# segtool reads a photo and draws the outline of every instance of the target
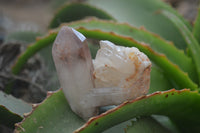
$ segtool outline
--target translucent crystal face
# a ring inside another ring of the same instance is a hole
[[[59,79],[61,87],[63,88],[63,91],[71,107],[74,112],[84,119],[87,119],[95,115],[97,115],[99,107],[109,105],[117,105],[127,100],[133,99],[147,93],[149,88],[150,78],[150,71],[151,63],[147,57],[136,48],[129,48],[115,45],[108,41],[101,41],[100,43],[101,47],[98,51],[95,59],[92,64],[92,61],[89,49],[87,45],[86,38],[82,34],[75,30],[71,28],[65,26],[61,28],[53,45],[52,52],[53,57]]]
[[[91,109],[87,112],[83,112],[82,110],[87,110],[85,109],[89,108],[86,103],[83,107],[82,102],[86,94],[90,93],[90,90],[94,88],[94,83],[92,74],[93,70],[93,67],[92,60],[89,49],[87,44],[86,39],[82,34],[75,30],[66,26],[61,28],[53,45],[52,52],[53,57],[57,72],[59,78],[60,84],[67,99],[73,111],[77,113],[79,115],[83,117],[89,115],[89,116],[93,115],[96,111]]]

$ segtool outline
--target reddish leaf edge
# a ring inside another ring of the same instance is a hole
[[[155,37],[161,40],[162,41],[163,41],[174,47],[175,47],[174,42],[165,39],[158,34],[155,33],[147,30],[144,26],[136,27],[133,26],[127,22],[117,22],[114,20],[106,20],[100,19],[96,17],[92,17],[94,16],[83,19],[69,22],[65,23],[63,23],[57,28],[51,30],[59,31],[59,29],[63,26],[68,26],[75,25],[81,23],[89,23],[94,21],[98,21],[102,23],[109,23],[115,25],[124,25],[136,30],[141,30],[149,34],[150,34]],[[75,29],[78,29],[83,26],[75,26]],[[184,53],[184,51],[179,49],[176,50],[178,50],[183,53]],[[96,28],[97,31],[100,28]]]
[[[198,92],[199,91],[192,91],[189,89],[185,89],[187,88],[180,90],[173,89],[165,91],[158,91],[151,94],[145,95],[129,101],[126,101],[115,108],[109,110],[97,116],[92,117],[82,126],[76,130],[75,129],[74,133],[78,133],[82,131],[86,128],[91,124],[95,123],[95,121],[114,112],[123,107],[126,105],[131,104],[138,101],[145,99],[146,99],[153,96],[162,94],[164,95],[168,93],[174,92],[175,93],[180,93],[185,92],[196,93],[200,95]],[[16,129],[19,128],[24,132],[25,132],[25,130],[22,126],[23,122],[25,122],[27,117],[29,117],[37,108],[39,106],[45,102],[50,97],[54,94],[60,91],[62,91],[62,88],[61,88],[56,91],[48,91],[47,94],[46,98],[40,103],[36,104],[32,104],[32,111],[28,113],[24,113],[24,117],[22,121],[15,124],[15,128],[14,133],[18,133],[20,132]]]
[[[187,72],[182,71],[179,66],[171,62],[164,54],[154,51],[150,46],[145,43],[141,42],[139,42],[130,37],[120,35],[113,32],[105,32],[101,30],[97,29],[92,30],[84,28],[85,27],[80,27],[75,29],[80,32],[86,36],[87,38],[91,38],[103,40],[109,40],[118,45],[119,44],[124,44],[121,46],[132,47],[136,47],[141,51],[145,53],[150,59],[152,61],[165,71],[166,71],[166,75],[169,77],[173,77],[175,81],[179,86],[179,89],[185,88],[189,88],[192,90],[197,90],[198,85],[191,80]],[[178,75],[176,75],[167,70],[177,71],[175,72],[179,75],[178,78],[174,78]],[[157,60],[161,60],[165,62],[163,63]],[[184,79],[184,82],[180,82],[178,81],[183,81]],[[93,34],[96,33],[97,33],[97,35]],[[168,68],[166,66],[167,64]]]
[[[189,89],[185,89],[187,88],[180,90],[173,89],[165,91],[158,91],[151,94],[145,95],[129,101],[126,101],[115,108],[109,110],[97,116],[92,117],[81,127],[74,131],[74,133],[78,133],[82,131],[86,128],[91,124],[95,123],[95,121],[114,112],[123,107],[126,105],[131,104],[140,100],[149,98],[150,97],[157,95],[163,94],[163,95],[167,93],[176,92],[176,93],[189,92],[198,93],[200,95],[198,92],[199,91],[192,91]]]

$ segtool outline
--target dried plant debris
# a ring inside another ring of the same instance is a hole
[[[14,75],[10,78],[15,80],[13,87],[12,92],[13,95],[24,100],[28,102],[35,103],[41,102],[46,96],[46,91],[43,86],[47,83],[48,76],[45,67],[44,62],[39,55],[36,55],[36,56],[28,61],[23,70],[18,76]]]
[[[38,55],[37,55],[28,62],[24,68],[24,70],[18,75],[14,75],[11,73],[11,69],[17,58],[23,50],[25,46],[23,44],[15,42],[7,42],[9,43],[4,43],[0,45],[0,90],[7,90],[5,89],[9,87],[8,86],[12,81],[12,85],[11,87],[12,89],[11,94],[12,94],[16,97],[21,98],[26,101],[29,102],[40,102],[44,99],[46,95],[46,91],[44,90],[42,85],[47,82],[45,81],[46,77],[44,77],[46,72],[42,61]]]
[[[20,52],[20,44],[18,43],[8,43],[6,44],[0,44],[0,71],[4,70],[2,69],[7,69],[9,68],[11,63],[15,60],[17,56]]]
[[[97,114],[99,107],[109,105],[116,105],[120,104],[126,100],[130,100],[142,95],[144,95],[148,92],[150,81],[150,73],[151,63],[147,56],[139,51],[137,48],[128,48],[120,46],[117,46],[112,43],[108,41],[101,41],[100,43],[101,47],[94,61],[94,68],[93,65],[92,60],[89,49],[87,44],[86,39],[82,34],[72,28],[66,27],[68,26],[63,26],[59,32],[55,41],[52,49],[52,53],[61,86],[70,105],[73,111],[83,118],[87,119]]]
[[[4,44],[5,43],[1,44],[0,45],[0,90],[4,90],[5,85],[8,81],[8,73],[9,73],[11,69],[10,69],[13,62],[16,58],[17,56],[20,52],[20,44],[16,43],[10,43]]]

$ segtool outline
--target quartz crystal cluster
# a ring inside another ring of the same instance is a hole
[[[131,100],[137,97],[144,95],[148,92],[150,81],[151,63],[147,56],[134,47],[130,48],[126,47],[118,46],[108,41],[100,41],[100,48],[97,53],[96,58],[92,61],[89,49],[87,44],[86,39],[82,34],[72,28],[65,26],[61,28],[53,45],[52,52],[53,57],[59,79],[61,87],[63,88],[63,91],[70,105],[72,110],[77,114],[84,119],[87,119],[93,116],[98,114],[99,107],[110,105],[117,105],[122,103],[127,100]]]

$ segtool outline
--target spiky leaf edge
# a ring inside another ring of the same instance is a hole
[[[161,68],[162,68],[168,77],[169,77],[175,81],[179,87],[179,89],[186,88],[191,88],[189,89],[194,90],[198,87],[197,86],[189,77],[187,73],[183,72],[177,65],[175,65],[167,59],[165,55],[160,54],[156,52],[147,45],[142,43],[140,43],[129,37],[125,37],[120,35],[118,35],[112,32],[104,32],[100,30],[89,30],[82,27],[76,29],[87,37],[92,38],[103,40],[109,40],[117,44],[119,44],[125,46],[133,47],[134,46],[138,48],[148,56],[153,61]],[[19,58],[17,62],[14,66],[12,70],[13,74],[18,74],[22,68],[23,66],[29,58],[40,50],[53,42],[57,34],[57,31],[52,31],[54,32],[50,32],[49,36],[44,37],[43,39],[39,39],[36,43],[30,46]]]
[[[127,101],[117,107],[107,111],[107,112],[101,114],[101,115],[94,117],[93,117],[86,123],[81,127],[74,132],[75,133],[93,133],[91,132],[99,133],[115,125],[128,120],[137,116],[148,116],[152,114],[156,114],[169,116],[170,118],[170,113],[173,113],[171,114],[176,115],[172,118],[179,123],[176,123],[183,132],[185,129],[185,132],[190,131],[192,132],[198,130],[198,124],[194,125],[192,124],[190,120],[189,122],[186,120],[179,120],[174,118],[177,114],[175,114],[168,110],[165,110],[165,112],[149,112],[149,110],[144,111],[144,113],[132,114],[130,108],[135,106],[133,105],[138,102],[142,102],[142,100],[148,100],[156,96],[162,96],[166,98],[169,97],[176,95],[180,95],[185,93],[186,96],[188,93],[192,95],[198,95],[199,98],[199,94],[197,91],[193,91],[193,92],[188,89],[178,90],[172,89],[167,91],[161,92],[157,92],[144,96],[137,98],[131,101]],[[189,123],[188,126],[182,124],[183,121],[185,121]],[[195,126],[191,128],[190,126]],[[188,116],[185,117],[189,117],[189,114]],[[126,118],[125,116],[126,113]]]

